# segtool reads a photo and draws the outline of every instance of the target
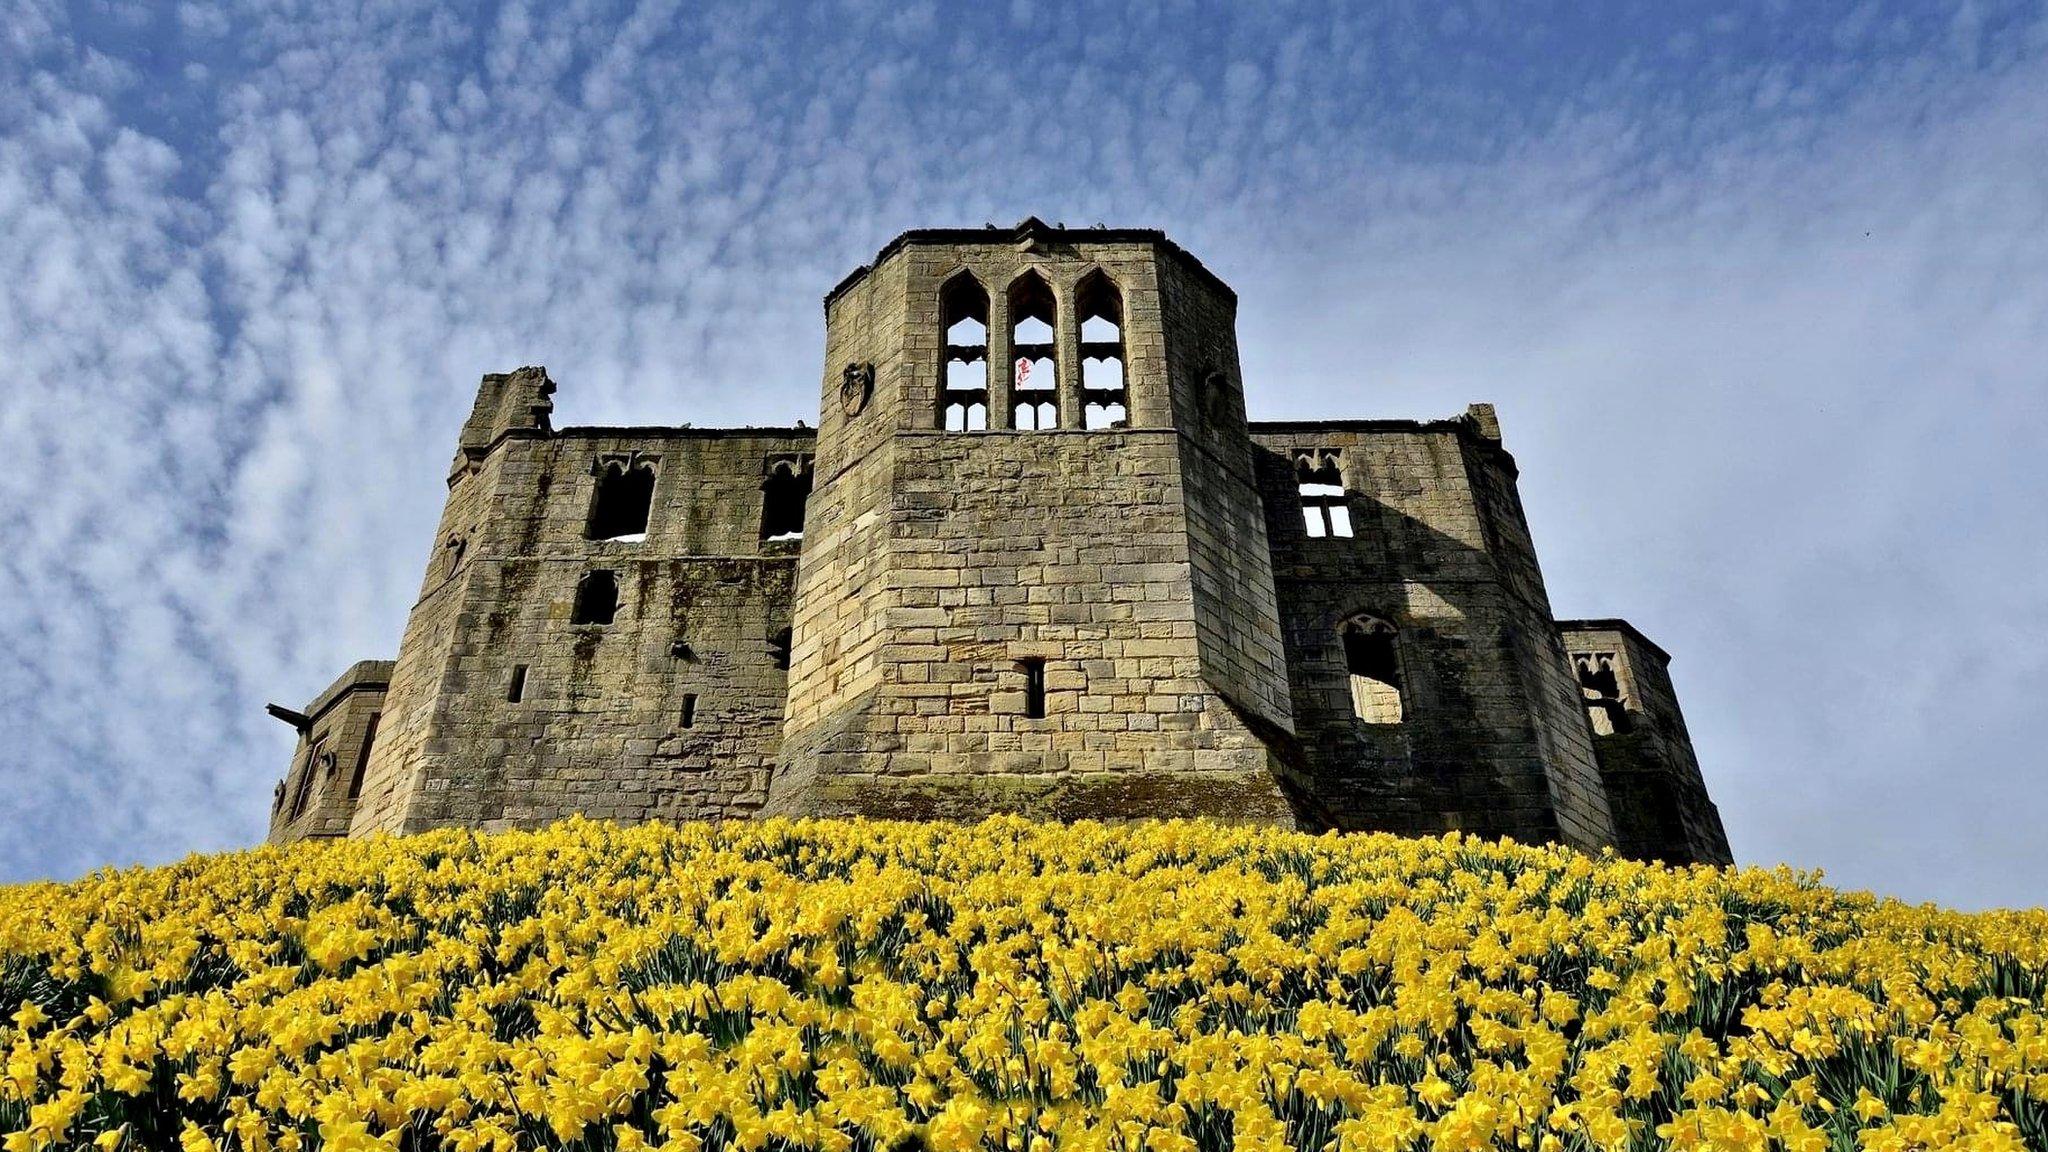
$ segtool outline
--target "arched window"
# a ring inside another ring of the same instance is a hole
[[[1099,269],[1089,273],[1078,285],[1075,299],[1080,324],[1084,426],[1091,429],[1126,427],[1129,422],[1125,372],[1124,311],[1121,293],[1113,281]]]
[[[1377,725],[1400,724],[1405,717],[1397,631],[1392,624],[1377,616],[1362,613],[1344,622],[1339,629],[1349,681],[1349,691],[1354,715],[1364,723]]]
[[[1041,274],[1034,270],[1023,273],[1010,287],[1009,296],[1013,366],[1013,427],[1020,430],[1039,430],[1059,427],[1058,394],[1058,374],[1054,322],[1057,306],[1050,286]]]
[[[1624,734],[1631,730],[1632,724],[1620,684],[1615,653],[1574,653],[1573,661],[1593,732],[1600,736]]]
[[[987,351],[989,299],[986,291],[971,274],[963,270],[945,283],[940,292],[940,310],[943,340],[940,426],[951,431],[979,431],[988,428],[988,364]]]
[[[615,574],[608,570],[597,570],[584,574],[577,586],[571,620],[573,625],[610,625],[614,621],[618,605],[618,587]]]
[[[1296,451],[1294,455],[1297,481],[1306,533],[1310,538],[1351,537],[1353,532],[1347,495],[1341,470],[1339,453],[1333,450],[1313,449]]]
[[[639,541],[645,539],[648,528],[655,477],[654,465],[648,461],[626,458],[599,461],[592,469],[597,478],[586,528],[586,538],[598,540]]]
[[[763,503],[761,537],[764,542],[800,540],[803,536],[806,505],[812,486],[810,458],[801,456],[770,457],[767,463],[767,475],[763,482]]]

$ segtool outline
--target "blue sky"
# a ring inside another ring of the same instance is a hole
[[[426,555],[454,436],[480,373],[543,362],[560,383],[559,423],[783,423],[815,414],[822,292],[904,227],[1045,220],[1163,227],[1235,286],[1254,416],[1446,416],[1479,399],[1499,404],[1558,615],[1626,616],[1671,650],[1691,729],[1742,860],[1824,868],[1835,882],[1970,906],[2041,903],[2048,863],[2042,734],[2048,706],[2048,14],[2040,3],[1652,5],[766,4],[14,3],[0,43],[0,609],[0,882],[254,842],[291,737],[262,703],[302,703],[353,659],[393,654]]]

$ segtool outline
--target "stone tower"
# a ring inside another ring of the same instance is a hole
[[[907,231],[828,293],[819,428],[552,427],[553,380],[540,367],[484,376],[450,471],[444,509],[396,662],[363,662],[303,711],[272,708],[298,731],[298,753],[272,801],[273,839],[461,826],[530,826],[573,813],[628,820],[813,814],[963,819],[1012,810],[1051,819],[1199,816],[1341,830],[1460,831],[1723,863],[1729,848],[1687,736],[1661,650],[1624,622],[1555,620],[1494,409],[1476,404],[1456,419],[1247,422],[1231,288],[1157,230],[1053,228],[1029,219],[1012,229]]]
[[[816,476],[798,579],[794,657],[782,760],[769,794],[769,812],[958,817],[1014,808],[1059,817],[1194,816],[1293,821],[1292,772],[1283,750],[1293,731],[1285,659],[1241,394],[1231,289],[1158,232],[1058,231],[1029,219],[1012,233],[928,231],[905,235],[827,297],[826,366]]]

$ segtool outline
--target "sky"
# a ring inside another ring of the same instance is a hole
[[[815,422],[824,292],[904,228],[1044,220],[1164,229],[1238,290],[1245,381],[1254,418],[1454,416],[1473,400],[1498,404],[1557,616],[1624,616],[1669,650],[1691,732],[1740,861],[1824,870],[1832,883],[1969,907],[2048,903],[2048,462],[2048,12],[2041,3],[1518,4],[849,3],[131,3],[10,0],[0,30],[0,682],[0,883],[253,844],[293,742],[263,703],[303,704],[354,659],[392,656],[428,555],[456,433],[482,373],[544,363],[558,382],[557,424]]]

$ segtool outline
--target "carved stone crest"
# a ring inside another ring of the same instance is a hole
[[[873,392],[875,375],[874,367],[871,363],[849,362],[843,370],[840,392],[843,410],[848,417],[856,416],[864,409]]]

